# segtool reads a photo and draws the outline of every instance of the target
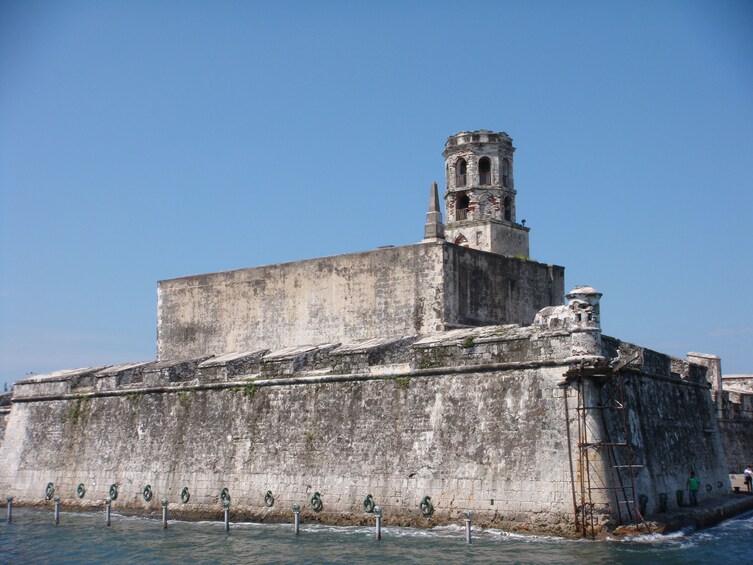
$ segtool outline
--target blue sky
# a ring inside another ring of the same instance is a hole
[[[720,354],[724,373],[753,372],[753,238],[749,219],[753,207],[753,3],[746,1],[578,2],[381,2],[0,1],[0,384],[50,370],[155,358],[156,281],[160,279],[420,241],[430,181],[443,182],[442,147],[447,136],[463,129],[505,130],[514,140],[518,216],[531,228],[531,258],[566,266],[566,285],[589,284],[601,290],[604,333],[678,356],[694,351]]]

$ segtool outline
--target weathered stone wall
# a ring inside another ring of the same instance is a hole
[[[158,282],[158,359],[173,359],[261,348],[277,349],[288,346],[307,344],[436,331],[443,321],[442,249],[436,244],[418,244],[349,254],[167,280]]]
[[[561,305],[564,301],[564,269],[560,267],[496,255],[454,245],[446,245],[446,261],[445,294],[447,298],[447,319],[459,324],[474,325],[500,323],[530,324],[539,310],[547,306]]]
[[[276,349],[288,346],[434,332],[458,326],[507,323],[530,324],[539,308],[562,303],[564,296],[564,272],[562,268],[468,249],[442,242],[420,244],[160,281],[158,285],[158,359],[175,359],[267,348]]]
[[[623,372],[623,397],[615,390],[616,380],[601,385],[596,396],[605,406],[610,397],[626,407],[627,434],[622,420],[623,414],[618,410],[604,410],[608,440],[615,443],[629,441],[632,446],[632,461],[627,460],[625,451],[618,447],[611,448],[618,465],[638,465],[635,471],[636,494],[645,494],[649,499],[648,511],[653,514],[659,510],[659,494],[664,493],[669,497],[670,505],[675,502],[676,490],[685,490],[687,477],[692,469],[700,477],[703,486],[698,499],[711,498],[730,491],[725,454],[711,395],[705,367],[602,336],[607,355],[627,359],[638,351],[640,360],[626,366]]]
[[[478,249],[513,257],[525,259],[529,257],[528,228],[515,224],[498,221],[488,220],[476,221],[468,220],[455,222],[450,226],[445,227],[445,231],[447,240],[472,249]]]
[[[361,504],[369,492],[384,509],[386,523],[426,525],[456,520],[466,507],[477,512],[476,522],[512,528],[532,528],[544,531],[567,531],[570,512],[568,466],[562,455],[566,442],[562,429],[561,395],[555,385],[563,373],[556,360],[568,351],[567,335],[532,335],[517,327],[451,331],[438,337],[370,342],[357,347],[296,349],[262,355],[252,353],[224,362],[159,363],[115,369],[92,368],[75,375],[53,375],[18,384],[8,431],[0,452],[0,490],[14,496],[19,503],[40,501],[46,484],[51,481],[66,505],[99,504],[115,482],[121,494],[114,506],[138,509],[157,508],[162,495],[170,500],[172,509],[212,514],[221,511],[216,497],[224,486],[230,490],[234,512],[258,519],[289,518],[291,502],[305,503],[314,491],[321,493],[324,509],[318,518],[332,522],[357,522],[365,519]],[[428,494],[437,510],[430,520],[421,516],[417,505]],[[239,364],[256,376],[252,384],[229,380]],[[148,505],[139,494],[148,482],[156,496]],[[180,504],[177,497],[184,485],[192,492],[189,504]],[[276,505],[265,508],[262,495],[271,489]],[[87,487],[84,499],[75,498],[79,482]],[[534,353],[543,355],[544,362],[529,362]]]
[[[724,374],[722,377],[723,388],[726,390],[731,389],[753,393],[753,374]]]
[[[730,473],[742,473],[745,467],[753,464],[753,391],[753,387],[745,381],[753,381],[753,375],[732,375],[728,378],[726,374],[723,379],[724,390],[721,397],[723,408],[719,423]]]
[[[270,352],[253,351],[219,357],[102,367],[35,377],[17,384],[0,453],[0,493],[14,496],[18,504],[42,502],[46,483],[52,482],[64,505],[100,506],[111,484],[118,484],[120,494],[113,507],[140,511],[157,510],[162,496],[170,501],[171,513],[218,517],[220,489],[229,488],[234,516],[260,520],[289,519],[292,502],[306,504],[312,492],[319,492],[325,508],[317,515],[307,506],[303,517],[335,523],[364,523],[362,500],[369,492],[384,509],[385,522],[423,526],[458,521],[463,510],[472,509],[477,525],[558,533],[573,532],[573,507],[562,382],[573,344],[571,332],[540,327],[498,326],[457,330],[421,337],[369,340],[358,344],[310,346]],[[707,385],[699,381],[700,368],[645,350],[629,382],[628,420],[646,469],[638,475],[639,492],[649,494],[654,508],[656,493],[683,488],[687,469],[694,466],[706,483],[726,473],[723,454],[714,451],[713,418],[699,426],[685,415],[712,411]],[[436,510],[430,519],[422,517],[417,506],[424,496],[430,496]],[[148,504],[140,492],[149,483],[156,495]],[[276,496],[273,508],[263,505],[267,489]],[[192,493],[186,505],[178,496],[185,485]],[[79,482],[87,488],[83,500],[75,495]],[[725,490],[714,486],[706,496],[719,496]],[[612,340],[607,347],[636,349]],[[570,412],[571,431],[576,427],[574,412]]]

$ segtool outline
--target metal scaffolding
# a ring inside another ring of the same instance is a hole
[[[573,499],[573,504],[576,527],[583,537],[595,538],[597,534],[596,514],[611,514],[622,524],[645,524],[640,510],[641,502],[636,498],[635,475],[644,466],[634,461],[632,443],[626,403],[624,366],[630,361],[597,366],[580,364],[571,367],[566,373],[563,385]],[[572,406],[568,396],[575,396],[575,402]],[[616,512],[610,511],[613,504]]]

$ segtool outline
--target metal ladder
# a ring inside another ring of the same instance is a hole
[[[573,499],[573,506],[576,528],[583,537],[596,538],[595,507],[594,496],[599,490],[607,494],[608,502],[599,497],[604,504],[616,504],[616,517],[620,524],[634,523],[645,524],[636,497],[635,472],[643,466],[634,462],[625,398],[625,377],[621,369],[628,363],[624,362],[614,366],[592,367],[574,366],[565,373],[564,395]],[[575,389],[575,406],[569,406],[567,389]],[[570,420],[575,420],[575,446],[572,440]]]

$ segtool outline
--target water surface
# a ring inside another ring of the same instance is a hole
[[[382,527],[382,541],[375,540],[374,527],[342,527],[302,524],[299,535],[295,537],[292,524],[233,524],[227,533],[222,522],[193,522],[171,521],[166,531],[159,519],[112,515],[112,527],[104,527],[104,513],[60,512],[60,525],[55,527],[52,510],[14,508],[12,524],[5,523],[5,512],[0,517],[0,563],[165,563],[186,564],[201,563],[296,564],[406,563],[424,565],[442,563],[641,564],[670,564],[749,563],[753,561],[753,512],[705,530],[682,532],[666,536],[648,535],[625,541],[591,541],[506,533],[496,530],[473,530],[473,544],[465,544],[465,529],[460,525],[429,530],[389,527]]]

